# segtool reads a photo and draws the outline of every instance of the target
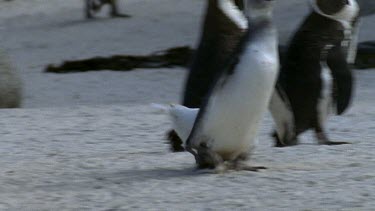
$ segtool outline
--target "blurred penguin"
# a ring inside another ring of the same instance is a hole
[[[348,64],[352,62],[356,51],[355,42],[353,39],[355,28],[358,21],[359,8],[356,0],[310,0],[313,10],[307,17],[294,35],[290,42],[284,59],[282,65],[276,89],[271,100],[270,107],[271,112],[276,124],[276,132],[274,136],[276,140],[276,146],[280,147],[294,145],[298,143],[297,136],[309,129],[314,129],[319,144],[331,145],[346,144],[348,142],[336,142],[330,141],[325,130],[327,118],[333,112],[339,115],[343,113],[349,106],[352,98],[353,82],[353,76],[350,68]]]
[[[218,69],[220,69],[238,44],[247,29],[247,21],[245,16],[241,11],[244,7],[243,0],[207,0],[207,3],[204,20],[202,26],[201,36],[197,50],[195,54],[191,65],[189,69],[189,73],[187,78],[183,95],[183,105],[190,108],[199,108],[207,95],[209,89],[218,73]],[[168,132],[168,138],[172,152],[184,151],[183,142],[174,130]]]
[[[199,169],[209,168],[210,169],[225,170],[230,169],[255,171],[262,167],[255,167],[247,165],[247,161],[252,150],[255,146],[255,139],[263,116],[267,109],[271,95],[273,91],[279,67],[279,59],[277,47],[277,35],[276,30],[273,26],[272,21],[273,0],[246,0],[246,9],[249,15],[249,19],[247,23],[249,27],[247,31],[234,51],[229,57],[222,67],[218,67],[214,80],[207,96],[202,103],[200,108],[192,130],[186,142],[186,150],[194,155]],[[231,16],[234,11],[230,11]]]
[[[90,19],[94,18],[94,14],[100,11],[101,8],[105,5],[110,5],[111,9],[110,15],[113,17],[131,17],[128,15],[119,13],[117,4],[117,0],[85,0],[85,10],[86,18]]]
[[[192,108],[199,108],[207,93],[209,88],[212,83],[213,79],[217,74],[217,69],[222,66],[232,52],[247,29],[247,21],[245,17],[241,12],[239,8],[243,8],[243,2],[238,0],[234,2],[231,0],[208,0],[204,21],[202,26],[202,32],[198,48],[193,60],[186,83],[183,98],[183,105]]]

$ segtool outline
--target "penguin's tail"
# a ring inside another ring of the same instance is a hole
[[[150,105],[154,110],[154,111],[158,113],[162,113],[169,114],[171,110],[172,106],[172,104],[167,105],[163,104],[151,103]]]
[[[181,152],[185,151],[184,147],[183,146],[184,144],[182,140],[178,134],[175,129],[172,129],[166,132],[166,142],[169,146],[170,150],[173,152]],[[150,106],[155,109],[155,112],[158,113],[173,115],[175,112],[175,107],[177,107],[173,104],[166,105],[164,104],[151,103]]]

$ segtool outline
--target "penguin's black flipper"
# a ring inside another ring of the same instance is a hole
[[[200,42],[189,69],[189,74],[185,84],[183,96],[183,105],[192,108],[200,108],[205,100],[215,79],[220,72],[219,71],[233,52],[240,41],[245,32],[240,28],[223,12],[216,1],[209,0],[207,3],[206,13],[201,31],[201,35]],[[237,7],[243,7],[242,0],[234,0]]]
[[[181,152],[185,151],[185,150],[183,146],[183,142],[176,132],[175,130],[172,130],[168,131],[166,135],[167,135],[167,139],[169,144],[170,144],[170,150],[173,152]]]
[[[354,81],[352,72],[346,60],[346,56],[342,49],[342,47],[338,45],[333,48],[329,51],[327,60],[327,64],[332,74],[334,83],[333,94],[334,99],[336,104],[336,111],[339,116],[347,109],[350,104],[352,96],[353,86]]]

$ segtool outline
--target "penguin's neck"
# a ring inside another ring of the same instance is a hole
[[[269,20],[269,22],[272,18],[272,11],[266,11],[260,10],[262,11],[252,10],[247,10],[246,14],[247,14],[246,16],[248,17],[249,21],[265,20]]]
[[[255,16],[253,17],[249,17],[248,20],[249,26],[267,26],[271,25],[271,16]]]
[[[271,37],[276,35],[276,32],[272,24],[271,18],[265,17],[258,17],[254,18],[249,18],[249,30],[253,31],[251,32],[256,32],[256,34],[261,35],[263,36],[256,36],[259,37]]]
[[[243,30],[246,30],[247,28],[247,21],[245,16],[235,3],[231,0],[217,0],[217,3],[218,7],[231,21],[237,25],[237,27]]]
[[[250,19],[249,22],[249,32],[248,42],[257,43],[262,43],[265,45],[262,45],[265,50],[270,53],[276,53],[277,45],[277,34],[276,30],[273,26],[272,21],[268,18],[260,18],[255,19]]]

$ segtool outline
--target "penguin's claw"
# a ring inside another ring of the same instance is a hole
[[[342,145],[347,144],[351,144],[353,143],[347,142],[341,142],[337,141],[339,142],[329,141],[327,141],[320,144],[325,145]]]
[[[216,166],[215,171],[215,173],[219,174],[223,174],[224,173],[228,170],[227,166],[223,164],[218,164],[220,165]]]
[[[235,170],[239,171],[241,170],[250,171],[259,172],[257,171],[267,169],[266,167],[262,166],[255,166],[241,165],[242,166],[237,166]]]
[[[110,15],[113,17],[118,18],[130,18],[131,16],[126,14],[116,13]]]
[[[316,134],[318,143],[321,145],[336,145],[351,144],[350,142],[330,141],[326,134],[322,130],[318,128],[317,130],[316,128]]]

